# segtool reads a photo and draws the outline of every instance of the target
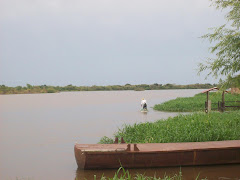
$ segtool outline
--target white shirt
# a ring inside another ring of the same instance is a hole
[[[144,99],[144,100],[141,101],[141,106],[146,103],[148,102]]]

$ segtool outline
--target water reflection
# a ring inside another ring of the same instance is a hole
[[[155,168],[143,169],[127,169],[130,173],[131,175],[140,174],[144,174],[145,176],[149,176],[153,177],[154,176],[163,178],[166,175],[171,177],[177,174],[182,173],[183,179],[190,180],[196,179],[197,176],[199,180],[200,179],[204,179],[206,178],[210,180],[239,180],[240,178],[240,164],[234,164],[232,165],[226,165],[204,166],[196,166],[174,167]],[[102,175],[106,177],[113,177],[117,171],[117,169],[97,170],[85,170],[77,169],[76,172],[76,179],[79,180],[86,179],[90,180],[93,179],[94,175],[96,175],[97,179],[101,179]]]

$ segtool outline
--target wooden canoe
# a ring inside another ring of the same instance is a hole
[[[232,140],[230,141],[222,141],[200,142],[174,143],[159,143],[137,144],[76,144],[74,148],[76,161],[79,168],[84,169],[94,169],[117,168],[121,166],[125,168],[142,168],[155,167],[178,166],[206,165],[223,164],[227,164],[240,163],[240,140]]]

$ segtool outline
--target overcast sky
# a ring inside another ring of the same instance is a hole
[[[218,81],[212,78],[205,80],[205,75],[197,76],[197,64],[212,56],[209,51],[210,44],[199,37],[209,32],[208,28],[225,24],[224,13],[210,6],[210,0],[0,0],[0,84],[12,86],[30,84],[38,85],[42,84],[53,85],[92,85],[135,84],[148,84],[157,83],[162,84],[171,83],[180,84],[203,83],[217,83]]]

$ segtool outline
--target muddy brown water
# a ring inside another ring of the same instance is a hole
[[[171,116],[175,116],[179,113],[157,112],[150,108],[156,104],[178,97],[184,97],[191,96],[203,90],[157,90],[155,91],[112,91],[108,92],[104,91],[92,92],[67,92],[52,94],[36,94],[14,95],[0,95],[0,180],[4,179],[25,179],[29,178],[35,180],[53,180],[82,179],[86,178],[90,180],[95,175],[100,178],[103,173],[109,177],[113,176],[116,170],[79,170],[75,161],[73,149],[75,142],[82,143],[97,143],[101,137],[106,136],[112,137],[119,127],[126,123],[131,124],[141,122],[153,121]],[[195,179],[200,173],[200,177],[208,177],[208,179],[240,179],[240,164],[235,165],[206,166],[188,167],[181,167],[181,171],[186,179]],[[131,169],[131,173],[140,173],[151,176],[155,175],[163,177],[165,173],[169,175],[179,174],[180,167],[171,168]],[[146,114],[140,112],[140,102],[143,97],[148,101],[149,112]]]

